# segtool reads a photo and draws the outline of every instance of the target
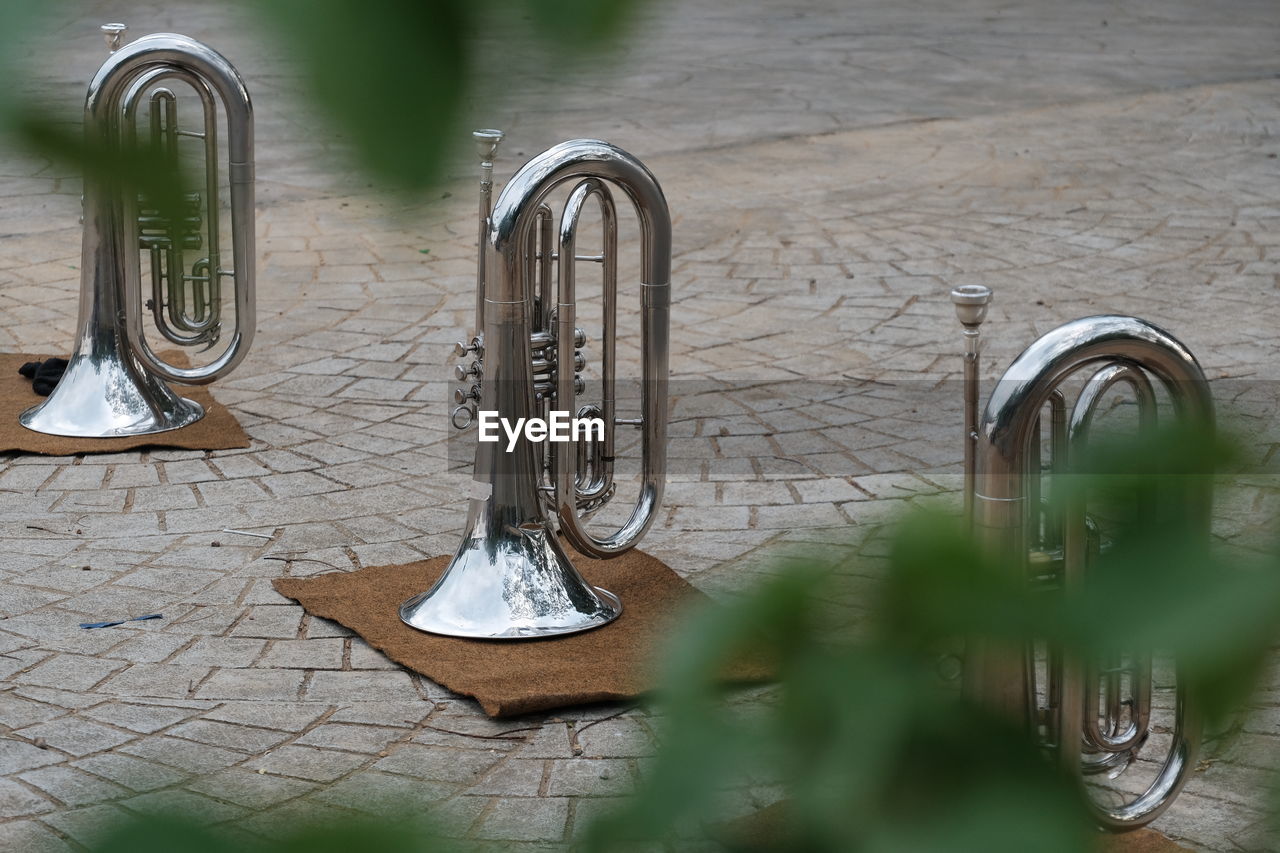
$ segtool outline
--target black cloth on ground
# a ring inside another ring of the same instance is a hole
[[[20,367],[18,372],[23,376],[33,380],[33,391],[42,396],[48,396],[56,386],[65,371],[69,360],[55,357],[42,361],[27,362]]]

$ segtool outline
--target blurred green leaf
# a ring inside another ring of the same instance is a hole
[[[519,90],[534,71],[553,66],[561,75],[578,61],[608,48],[639,0],[387,0],[373,5],[357,0],[271,0],[257,5],[280,39],[301,63],[316,101],[355,152],[365,169],[384,185],[408,197],[418,196],[440,179],[445,159],[459,135],[463,106],[476,89],[473,69],[493,70],[502,92],[478,92],[484,98]],[[478,29],[497,16],[513,16],[531,21],[531,29],[507,28],[505,38],[525,38],[494,56],[477,57]]]
[[[669,651],[669,684],[655,705],[662,718],[660,753],[647,773],[639,796],[590,828],[586,848],[605,851],[621,840],[660,840],[674,831],[715,835],[734,847],[799,850],[1079,851],[1089,841],[1091,829],[1078,794],[1022,735],[970,707],[936,679],[933,658],[890,643],[841,641],[821,614],[824,599],[840,580],[833,574],[804,569],[774,578],[731,606],[709,608],[689,623]],[[779,695],[761,706],[740,709],[716,703],[725,693],[718,674],[742,654],[758,653],[764,644],[778,664]],[[786,792],[785,804],[771,812],[771,827],[725,821],[725,791],[742,788],[753,778]],[[1025,806],[1035,817],[1009,821],[1003,812]],[[992,832],[994,816],[1001,816],[1002,834]]]
[[[621,32],[623,24],[630,19],[642,0],[515,0],[512,5],[524,7],[528,12],[528,16],[543,37],[557,45],[587,56],[604,52]]]
[[[191,818],[178,815],[142,816],[121,823],[90,848],[96,853],[170,853],[179,849],[186,853],[240,853],[246,849],[243,845]]]
[[[738,849],[838,851],[1074,851],[1086,849],[1096,835],[1079,784],[1063,775],[1027,730],[973,705],[937,676],[939,656],[967,638],[1019,646],[1038,640],[1085,659],[1153,647],[1175,653],[1179,677],[1199,710],[1218,720],[1244,703],[1268,651],[1280,635],[1280,568],[1274,552],[1243,565],[1237,553],[1209,546],[1201,512],[1216,468],[1237,458],[1231,442],[1177,429],[1098,445],[1069,475],[1054,477],[1046,505],[1050,517],[1080,504],[1101,512],[1101,534],[1080,586],[1055,594],[1032,584],[1027,566],[995,564],[956,518],[915,512],[900,522],[892,538],[888,567],[867,630],[853,630],[833,620],[828,602],[850,600],[846,579],[866,574],[853,565],[787,570],[735,601],[693,617],[667,653],[667,684],[654,703],[663,745],[636,799],[590,829],[589,849],[606,850],[619,838],[657,840],[711,835]],[[740,655],[765,655],[776,665],[777,687],[762,700],[741,707],[729,702],[719,674]],[[742,797],[762,788],[780,801],[756,819],[729,821]],[[1060,550],[1042,553],[1035,572],[1044,573],[1062,558]]]
[[[469,86],[468,65],[477,4],[463,0],[387,0],[374,4],[353,0],[274,0],[253,4],[300,63],[317,102],[358,155],[364,167],[388,186],[407,195],[419,193],[439,179],[444,159],[455,136]]]
[[[11,134],[28,150],[42,154],[61,164],[79,169],[87,180],[96,180],[122,195],[145,196],[164,218],[177,222],[182,220],[185,211],[184,188],[196,185],[191,177],[174,158],[152,149],[145,133],[140,134],[136,145],[114,145],[86,138],[81,127],[68,124],[31,105],[15,105],[9,116]]]

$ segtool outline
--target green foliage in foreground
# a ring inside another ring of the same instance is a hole
[[[303,72],[304,90],[330,126],[315,128],[319,135],[341,139],[372,185],[393,192],[409,203],[422,201],[443,176],[445,161],[463,135],[460,125],[468,99],[500,96],[541,97],[535,86],[548,72],[563,76],[614,45],[638,0],[347,0],[247,0],[241,5]],[[162,219],[177,222],[184,217],[183,192],[199,187],[200,167],[185,163],[182,170],[149,149],[145,130],[134,146],[85,137],[81,127],[82,110],[63,102],[52,106],[33,97],[27,70],[18,65],[31,38],[76,7],[63,1],[0,3],[0,65],[10,84],[0,90],[0,133],[9,145],[46,158],[72,174],[95,178],[124,197],[145,196]],[[502,47],[482,47],[481,34],[496,22],[502,22]],[[100,35],[91,31],[67,36],[84,39],[86,49],[104,51]],[[144,20],[133,22],[129,42],[152,29]],[[502,91],[487,91],[479,84],[481,68]],[[187,115],[184,124],[198,127],[199,117]],[[254,80],[246,81],[251,96],[260,89]]]
[[[315,101],[349,143],[368,173],[408,196],[418,195],[438,180],[447,155],[461,135],[462,112],[469,96],[488,98],[515,93],[535,95],[530,84],[550,73],[562,78],[582,58],[599,55],[617,39],[638,0],[381,0],[373,4],[359,0],[273,0],[252,4],[306,71]],[[486,28],[498,26],[503,43],[483,52],[477,38]],[[497,73],[501,92],[485,91],[477,84],[477,69]]]
[[[1273,553],[1251,563],[1207,547],[1187,518],[1187,502],[1230,454],[1207,436],[1167,433],[1138,442],[1102,445],[1079,468],[1113,473],[1059,477],[1054,502],[1090,498],[1089,508],[1110,510],[1112,538],[1074,597],[1036,592],[1008,567],[990,564],[954,519],[920,513],[905,520],[893,534],[888,572],[871,615],[852,631],[836,602],[858,601],[856,565],[783,574],[737,601],[691,618],[670,651],[667,688],[654,709],[665,717],[660,752],[637,796],[620,812],[595,826],[588,849],[609,850],[622,840],[716,837],[731,848],[830,851],[1076,851],[1089,849],[1097,837],[1079,788],[1043,756],[1028,734],[984,713],[938,676],[939,662],[966,636],[1017,644],[1043,638],[1083,657],[1123,648],[1159,648],[1174,653],[1198,706],[1218,724],[1250,695],[1264,656],[1280,634],[1280,562]],[[718,675],[735,656],[763,651],[777,660],[779,680],[774,700],[745,713],[728,706]],[[765,820],[729,820],[744,808],[724,794],[754,779],[767,783],[766,798],[781,800]]]
[[[415,202],[440,180],[446,159],[462,135],[460,125],[469,98],[542,97],[536,86],[548,73],[563,77],[613,46],[641,0],[341,0],[247,0],[242,4],[284,54],[292,56],[302,71],[305,92],[330,124],[316,132],[343,140],[361,169],[379,185]],[[159,200],[159,209],[171,215],[181,210],[171,185],[191,183],[172,174],[156,174],[155,158],[142,151],[123,151],[82,137],[79,111],[60,104],[55,111],[30,96],[25,70],[17,66],[25,42],[71,8],[64,0],[41,3],[7,3],[0,9],[0,65],[12,79],[0,94],[0,131],[14,144],[64,165],[79,174],[94,174]],[[84,39],[86,49],[100,50],[102,41],[95,31],[67,36]],[[130,41],[151,30],[143,20],[133,22]],[[500,24],[501,43],[480,36]],[[486,79],[501,91],[488,91],[479,80]],[[248,80],[251,95],[260,87]]]
[[[852,633],[829,604],[859,597],[847,587],[857,566],[786,573],[729,605],[696,615],[671,648],[666,690],[654,702],[664,721],[662,746],[639,792],[620,813],[596,823],[585,842],[591,849],[610,849],[629,839],[718,837],[729,846],[800,850],[927,851],[1077,851],[1091,843],[1091,826],[1076,786],[1059,775],[1026,736],[968,704],[937,677],[938,661],[960,638],[978,636],[1016,643],[1038,636],[1085,656],[1125,647],[1154,646],[1176,651],[1202,708],[1219,721],[1245,700],[1280,624],[1280,569],[1274,554],[1249,564],[1205,549],[1179,517],[1178,503],[1148,514],[1132,508],[1165,501],[1221,462],[1220,446],[1199,436],[1173,435],[1131,446],[1102,448],[1092,469],[1113,474],[1062,479],[1058,500],[1103,492],[1120,528],[1078,596],[1056,599],[1034,595],[1004,567],[990,565],[952,520],[925,515],[907,520],[894,537],[889,571],[867,624]],[[307,68],[315,97],[371,174],[412,196],[436,180],[472,84],[477,29],[496,16],[526,22],[550,56],[596,54],[616,32],[635,0],[388,0],[372,5],[346,0],[271,0],[251,6]],[[80,140],[78,116],[49,115],[22,98],[19,77],[0,96],[0,125],[36,151],[84,172],[101,174],[178,212],[177,179],[144,151],[97,150]],[[306,829],[256,848],[263,851],[458,849],[426,829],[371,821]],[[94,848],[104,853],[182,850],[202,853],[253,850],[255,845],[171,816],[121,826]],[[744,711],[727,702],[718,673],[740,654],[766,654],[777,663],[775,700]],[[733,821],[745,811],[731,793],[750,778],[768,782],[782,803],[767,826]],[[0,64],[33,29],[35,10],[57,4],[9,3],[0,8]],[[512,67],[505,78],[521,86],[529,69]]]
[[[873,594],[853,588],[859,567],[845,564],[785,571],[732,603],[690,614],[668,651],[664,690],[652,701],[662,725],[659,752],[646,769],[640,789],[621,809],[589,826],[580,846],[587,850],[631,849],[634,842],[669,842],[679,849],[699,843],[739,850],[868,851],[872,853],[1021,853],[1028,850],[1063,853],[1094,849],[1098,838],[1078,784],[1060,773],[1027,733],[967,702],[939,672],[965,636],[1021,642],[1033,637],[1052,641],[1082,656],[1149,644],[1179,653],[1195,699],[1219,725],[1246,700],[1280,627],[1280,564],[1273,553],[1248,564],[1205,547],[1185,517],[1183,496],[1200,486],[1224,457],[1221,446],[1202,437],[1168,434],[1137,444],[1099,448],[1095,468],[1117,473],[1060,479],[1055,499],[1069,501],[1087,493],[1091,506],[1107,509],[1114,538],[1090,569],[1090,578],[1074,598],[1033,592],[1005,567],[990,564],[954,518],[920,513],[905,519],[892,534],[887,573]],[[425,830],[356,823],[343,825],[343,836],[319,829],[255,848],[262,851],[362,849],[406,852],[459,847]],[[185,849],[213,853],[248,848],[172,821],[130,826],[95,850],[101,853],[179,849],[165,844],[182,837]],[[738,704],[720,677],[727,663],[746,653],[774,660],[779,678],[764,700]],[[749,787],[777,802],[761,814],[744,796]],[[847,603],[870,605],[865,618],[851,625]]]

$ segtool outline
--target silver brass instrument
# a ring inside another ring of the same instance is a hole
[[[617,618],[623,606],[615,594],[587,584],[564,553],[559,536],[589,558],[611,558],[632,549],[653,522],[664,491],[668,384],[671,222],[662,189],[647,168],[629,153],[599,140],[574,140],[557,145],[529,161],[507,182],[491,214],[492,160],[503,134],[489,130],[474,133],[481,161],[480,234],[475,337],[457,345],[458,356],[474,356],[469,365],[458,364],[457,377],[471,386],[455,393],[454,427],[465,428],[479,411],[494,411],[508,420],[560,411],[603,420],[603,439],[544,444],[548,451],[521,437],[509,453],[505,442],[477,444],[468,521],[462,544],[437,584],[401,605],[401,620],[416,628],[438,634],[493,639],[548,637],[596,628]],[[642,243],[641,299],[642,383],[640,419],[623,419],[616,416],[615,348],[617,300],[616,216],[612,186],[629,198],[638,214]],[[615,430],[622,424],[641,429],[641,483],[638,501],[627,522],[606,538],[593,535],[583,521],[613,497]],[[600,401],[579,406],[586,336],[576,323],[576,264],[600,263],[604,288]],[[599,255],[579,255],[576,232],[583,210],[593,199],[600,212],[604,242]],[[548,194],[574,181],[557,229]]]
[[[1214,425],[1214,409],[1207,382],[1194,356],[1174,337],[1147,322],[1128,316],[1093,316],[1070,322],[1040,337],[1008,367],[978,418],[979,332],[992,294],[983,286],[963,286],[951,293],[965,336],[965,509],[979,544],[1027,582],[1060,594],[1076,590],[1104,542],[1078,498],[1050,513],[1041,505],[1041,473],[1065,472],[1080,453],[1103,395],[1117,385],[1128,387],[1138,407],[1140,430],[1150,427],[1156,414],[1155,380],[1165,388],[1178,418],[1209,433]],[[966,693],[989,708],[1026,723],[1070,771],[1083,777],[1101,774],[1112,780],[1136,762],[1152,731],[1153,683],[1151,650],[1128,650],[1107,660],[1078,661],[1052,648],[1040,659],[1035,650],[971,638],[966,655],[963,680]],[[1144,775],[1137,795],[1112,793],[1115,803],[1089,798],[1098,823],[1109,830],[1133,829],[1155,819],[1175,797],[1195,763],[1202,729],[1182,678],[1177,678],[1171,742],[1165,754],[1142,762]],[[1199,482],[1186,492],[1194,535],[1209,541],[1210,487]],[[1088,377],[1070,409],[1061,385],[1073,375]],[[1050,461],[1041,464],[1041,414],[1048,406]]]
[[[203,181],[200,192],[184,194],[181,215],[163,215],[153,199],[139,197],[108,176],[88,174],[85,181],[81,295],[75,347],[64,375],[47,400],[20,415],[21,424],[40,433],[84,437],[115,437],[157,433],[192,424],[204,415],[201,405],[176,395],[165,383],[207,384],[229,373],[246,355],[255,333],[254,272],[253,108],[240,76],[226,59],[208,47],[181,34],[152,34],[121,47],[124,24],[102,26],[111,54],[93,78],[86,98],[84,124],[87,143],[99,150],[122,152],[137,146],[139,111],[146,104],[150,150],[175,170],[183,141],[194,139],[203,152]],[[223,334],[222,287],[226,278],[235,286],[235,323],[227,347],[211,364],[190,369],[160,360],[143,331],[141,252],[148,253],[151,284],[147,306],[162,337],[178,345],[212,347]],[[225,265],[219,234],[219,146],[217,132],[219,102],[226,116],[232,246],[230,267]],[[179,127],[174,81],[195,93],[202,105],[202,129]]]

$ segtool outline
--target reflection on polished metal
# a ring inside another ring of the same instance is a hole
[[[124,153],[136,146],[138,110],[146,99],[151,150],[171,167],[178,161],[180,139],[199,139],[204,155],[202,192],[185,194],[183,216],[172,222],[153,201],[127,193],[112,176],[90,173],[85,179],[81,293],[75,347],[63,377],[47,400],[19,416],[23,426],[53,435],[103,438],[157,433],[189,425],[204,416],[200,405],[176,395],[165,381],[202,385],[226,375],[244,358],[255,334],[254,263],[253,123],[251,102],[239,75],[225,58],[201,43],[177,34],[152,34],[121,47],[124,24],[108,24],[101,27],[111,54],[90,83],[84,115],[86,141],[99,150]],[[151,292],[147,303],[160,334],[175,345],[212,347],[222,335],[222,279],[231,278],[235,287],[235,324],[231,339],[222,354],[203,368],[181,368],[158,359],[144,335],[140,251],[149,253]],[[224,266],[220,249],[217,117],[219,100],[226,116],[232,247],[230,268]],[[179,128],[175,90],[160,84],[177,80],[195,92],[203,106],[203,129]],[[186,254],[197,249],[200,257],[188,266]]]
[[[664,490],[668,383],[671,223],[664,196],[654,176],[633,156],[603,141],[577,140],[559,144],[528,162],[507,184],[490,215],[492,160],[503,134],[488,129],[474,134],[481,162],[480,241],[476,336],[456,347],[459,356],[474,355],[470,365],[457,367],[458,379],[473,383],[455,394],[454,426],[464,429],[480,408],[512,421],[557,410],[604,420],[604,440],[535,444],[521,438],[509,453],[504,443],[477,444],[469,517],[462,544],[437,584],[401,605],[400,616],[410,626],[434,633],[485,639],[537,638],[573,633],[605,625],[619,615],[623,605],[613,593],[588,585],[569,561],[558,536],[589,557],[610,558],[632,549],[654,520]],[[616,217],[611,185],[630,198],[639,218],[642,244],[641,298],[642,377],[641,418],[617,418],[614,379],[617,301]],[[600,402],[579,406],[586,335],[576,324],[575,266],[582,261],[600,264],[604,283]],[[627,522],[606,538],[597,537],[583,522],[614,496],[614,432],[620,424],[641,429],[641,482],[639,499]],[[599,210],[604,244],[599,255],[578,255],[576,230],[584,207],[593,198]],[[557,188],[575,180],[561,217],[558,238],[547,196]]]
[[[1047,512],[1040,498],[1042,473],[1067,473],[1072,459],[1080,457],[1100,401],[1113,386],[1127,385],[1137,405],[1140,429],[1149,429],[1154,421],[1156,401],[1153,379],[1165,388],[1179,418],[1210,433],[1215,415],[1208,385],[1194,356],[1177,339],[1146,321],[1124,316],[1094,316],[1067,323],[1037,339],[1007,369],[978,418],[979,328],[985,317],[991,291],[981,286],[964,286],[951,291],[957,314],[965,329],[965,513],[980,543],[1005,566],[1021,567],[1025,580],[1058,592],[1078,588],[1103,542],[1081,499]],[[1099,661],[1077,661],[1052,648],[1042,660],[1034,650],[971,638],[965,660],[964,685],[967,695],[1038,732],[1071,773],[1116,777],[1134,762],[1151,733],[1152,656],[1144,649]],[[1119,804],[1090,800],[1098,823],[1109,830],[1133,829],[1156,818],[1176,795],[1196,762],[1201,726],[1182,680],[1177,678],[1173,729],[1166,755],[1156,757],[1154,779],[1136,796],[1123,795]],[[1185,495],[1196,534],[1209,540],[1210,487],[1197,483]],[[1084,371],[1087,378],[1069,413],[1062,383]],[[1042,409],[1049,407],[1049,465],[1041,464]]]

